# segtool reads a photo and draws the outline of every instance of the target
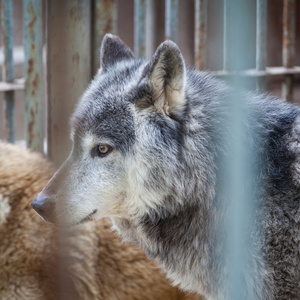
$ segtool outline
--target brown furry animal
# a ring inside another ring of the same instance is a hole
[[[31,201],[46,184],[53,174],[54,166],[39,155],[0,141],[0,299],[73,299],[144,299],[199,299],[198,296],[185,296],[176,288],[170,285],[154,263],[149,261],[138,248],[122,242],[109,228],[110,224],[107,220],[100,222],[87,222],[59,235],[54,227],[46,223],[36,215],[30,205]]]

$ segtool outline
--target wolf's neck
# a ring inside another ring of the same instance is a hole
[[[173,214],[169,214],[165,211],[161,211],[162,215],[158,215],[157,211],[153,211],[146,215],[141,220],[132,221],[121,219],[114,219],[113,222],[118,231],[120,231],[127,241],[136,244],[143,249],[150,258],[155,259],[167,274],[168,278],[172,280],[175,284],[179,284],[183,289],[208,295],[216,295],[219,293],[212,284],[215,280],[213,276],[214,261],[219,261],[213,248],[212,242],[215,238],[212,233],[215,229],[210,227],[211,219],[206,207],[191,205],[190,206]],[[206,232],[205,236],[201,236],[201,232]]]

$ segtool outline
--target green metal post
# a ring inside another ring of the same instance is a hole
[[[3,40],[4,48],[4,55],[3,78],[5,82],[12,83],[14,79],[14,74],[13,51],[13,4],[11,0],[2,0],[1,15],[1,23]],[[5,108],[4,106],[5,114],[5,124],[7,135],[7,140],[13,143],[15,140],[15,131],[14,108],[14,91],[6,91],[4,95],[5,99]]]
[[[44,91],[43,68],[43,33],[42,10],[43,1],[37,0],[23,0],[23,33],[25,56],[24,66],[25,84],[25,123],[27,147],[33,150],[43,153],[44,151],[43,147],[44,141]]]

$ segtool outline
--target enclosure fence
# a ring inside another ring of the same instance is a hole
[[[99,66],[99,46],[104,35],[109,32],[117,35],[117,25],[118,19],[117,12],[118,0],[93,0],[57,1],[23,0],[23,31],[25,56],[24,67],[24,78],[14,78],[13,45],[13,0],[2,0],[1,15],[1,22],[4,51],[3,80],[0,84],[0,91],[5,93],[5,115],[6,139],[13,143],[15,139],[14,98],[14,90],[25,90],[25,127],[27,147],[40,152],[44,152],[44,97],[47,97],[47,134],[48,156],[55,161],[61,162],[60,153],[66,151],[58,150],[66,143],[65,139],[67,128],[65,120],[71,108],[67,101],[72,103],[76,101]],[[227,16],[229,12],[227,1],[224,1],[224,36],[223,69],[213,72],[218,76],[229,76],[237,73],[243,76],[257,78],[257,88],[264,90],[267,76],[284,75],[283,90],[283,98],[292,102],[293,80],[293,75],[300,74],[300,67],[295,65],[295,0],[283,0],[283,28],[282,49],[283,65],[279,67],[266,67],[267,0],[257,0],[256,24],[256,69],[234,70],[231,64],[234,58],[230,57],[232,41],[230,35],[231,28]],[[194,63],[197,69],[207,69],[207,0],[194,0]],[[137,57],[145,57],[146,45],[146,20],[147,0],[134,0],[134,51]],[[165,0],[165,38],[178,42],[178,0]],[[47,37],[47,81],[44,80],[43,59],[43,21],[46,25]],[[45,14],[47,20],[42,20]],[[61,84],[62,79],[65,83]]]

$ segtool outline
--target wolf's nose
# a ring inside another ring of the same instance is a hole
[[[32,202],[31,205],[34,210],[41,216],[45,219],[45,221],[53,223],[54,221],[54,204],[50,199],[49,197],[41,193],[40,192]]]

